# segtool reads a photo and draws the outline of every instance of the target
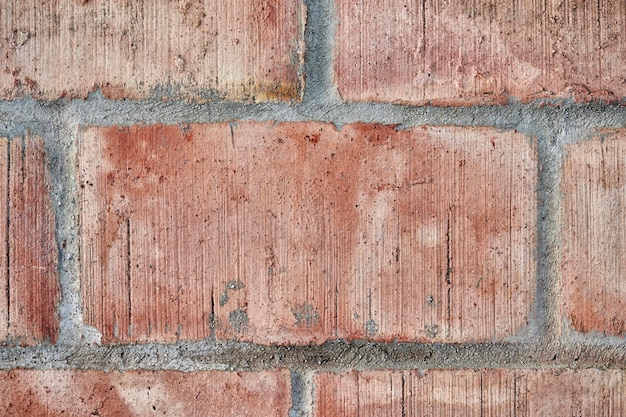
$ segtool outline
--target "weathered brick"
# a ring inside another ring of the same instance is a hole
[[[333,126],[319,123],[243,123],[230,125],[223,123],[210,125],[89,128],[82,135],[78,162],[81,197],[82,286],[86,322],[103,332],[104,341],[168,341],[209,337],[213,329],[217,337],[268,343],[310,343],[336,338],[368,338],[374,340],[447,341],[491,340],[513,335],[527,324],[534,297],[534,279],[536,154],[531,140],[521,134],[485,128],[423,127],[400,131],[381,125],[348,125],[337,131]]]
[[[611,335],[626,336],[626,284],[623,279],[626,269],[626,221],[623,208],[626,204],[626,183],[623,176],[626,166],[626,129],[615,131],[607,131],[593,139],[580,142],[568,147],[568,153],[564,162],[562,187],[563,199],[562,212],[563,234],[562,289],[567,317],[575,329],[582,332],[596,331]]]
[[[217,1],[187,0],[183,1],[155,0],[149,2],[69,0],[48,1],[32,0],[6,0],[0,3],[0,51],[4,60],[0,72],[0,96],[11,99],[27,94],[45,100],[82,97],[100,87],[106,97],[117,99],[127,98],[168,97],[201,100],[218,97],[234,100],[258,101],[299,99],[301,94],[302,37],[305,11],[301,1],[281,0],[221,0]]]
[[[469,2],[440,0],[409,2],[398,0],[378,0],[352,1],[336,0],[339,19],[335,68],[339,91],[343,98],[350,101],[385,101],[443,105],[506,103],[509,96],[526,101],[541,97],[572,97],[581,101],[600,99],[610,101],[626,96],[626,4],[622,1],[547,0],[542,2],[478,1]]]
[[[4,196],[0,209],[0,283],[0,342],[30,344],[40,341],[55,341],[58,333],[58,319],[56,315],[56,307],[59,296],[57,264],[58,253],[55,241],[55,220],[49,196],[47,162],[42,138],[26,136],[22,138],[7,139],[0,138],[0,195]]]
[[[452,370],[370,371],[335,374],[324,373],[315,376],[315,416],[438,416],[442,417],[459,415],[468,416],[591,416],[622,415],[626,409],[626,376],[622,370],[590,370]]]
[[[185,416],[205,416],[209,415],[230,416],[287,416],[291,404],[289,372],[285,370],[261,372],[221,372],[217,371],[188,373],[169,371],[131,371],[123,373],[113,372],[62,370],[37,371],[33,370],[15,370],[0,373],[0,416],[86,416],[90,415],[109,416],[146,416],[150,415]]]

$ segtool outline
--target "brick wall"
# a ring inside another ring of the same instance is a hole
[[[0,415],[201,416],[616,416],[626,414],[626,149],[626,3],[619,1],[548,0],[543,2],[362,0],[203,0],[133,2],[122,0],[6,0],[0,6],[0,189],[0,364]]]

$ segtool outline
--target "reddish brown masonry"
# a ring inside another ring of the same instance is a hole
[[[340,129],[320,123],[241,123],[208,125],[92,128],[82,133],[79,157],[79,184],[81,189],[82,249],[82,286],[86,322],[96,327],[109,342],[194,340],[210,337],[212,328],[219,339],[251,340],[260,343],[321,343],[334,338],[415,341],[485,341],[514,335],[527,325],[534,297],[535,199],[535,151],[531,140],[523,135],[480,128],[472,129],[423,127],[399,132],[390,126],[355,124]]]
[[[54,343],[58,337],[59,323],[56,309],[59,301],[59,288],[57,264],[58,254],[55,238],[55,214],[50,202],[48,163],[43,141],[40,137],[27,135],[22,137],[0,139],[0,194],[3,198],[0,208],[0,252],[0,322],[0,342],[6,342],[10,344],[29,345],[45,342]]]

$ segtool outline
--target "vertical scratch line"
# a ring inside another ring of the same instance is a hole
[[[452,214],[451,215],[452,208],[451,206],[448,210],[447,228],[446,237],[446,267],[445,278],[447,284],[451,284],[452,263],[451,254],[451,244],[452,224],[451,220]]]
[[[235,147],[234,130],[233,123],[231,123],[233,122],[229,123],[230,133],[230,135],[231,143],[234,150]]]
[[[452,256],[451,251],[452,219],[452,206],[450,206],[448,210],[447,228],[446,235],[446,267],[445,278],[447,285],[447,295],[446,310],[447,328],[446,333],[448,337],[452,325],[451,300],[451,292]]]
[[[215,316],[216,316],[215,309],[215,308],[214,288],[212,284],[211,290],[210,311],[209,321],[210,333],[210,337],[213,341],[215,338],[215,321],[216,323]]]
[[[339,293],[338,284],[335,280],[334,297],[334,334],[337,338],[339,333],[338,328],[339,330],[338,322],[339,318],[338,303],[338,295]]]
[[[513,417],[517,417],[517,400],[518,402],[517,395],[517,376],[514,372],[513,377]]]
[[[405,387],[405,378],[404,371],[401,371],[401,415],[402,417],[406,417],[405,400],[406,396]]]
[[[11,196],[10,188],[11,184],[10,178],[11,174],[11,155],[10,148],[11,142],[7,139],[6,159],[7,158],[6,184],[7,188],[6,195],[7,207],[6,230],[5,238],[6,246],[5,256],[6,266],[6,289],[7,311],[7,333],[10,328],[11,316],[11,300],[10,296],[11,292],[10,259],[10,234]]]
[[[422,46],[423,50],[421,70],[422,74],[426,74],[426,63],[427,59],[426,54],[426,26],[427,22],[426,11],[426,0],[422,0],[421,4],[422,10]],[[422,82],[421,85],[422,94],[420,98],[423,99],[426,95],[426,83]]]
[[[128,315],[128,321],[129,325],[128,332],[130,336],[132,333],[132,296],[131,273],[131,231],[130,216],[126,220],[126,229],[127,227],[126,236],[126,252],[127,258],[126,271],[126,275],[128,290],[127,289]]]
[[[479,415],[480,417],[484,417],[484,385],[483,383],[484,371],[481,371],[479,375],[480,375],[480,390],[479,399],[480,397],[479,404]]]

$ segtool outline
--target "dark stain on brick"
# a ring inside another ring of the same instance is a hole
[[[249,324],[249,318],[245,310],[241,309],[237,309],[230,312],[228,318],[230,325],[235,332],[240,333],[244,331],[248,328]]]
[[[232,280],[228,282],[225,289],[237,291],[242,289],[246,286],[245,285],[242,281],[238,280]]]
[[[291,310],[294,317],[296,326],[305,326],[308,328],[312,327],[318,324],[320,320],[320,316],[316,309],[312,306],[308,304],[303,304],[296,307],[292,307]]]
[[[366,321],[365,326],[366,334],[369,336],[374,336],[378,333],[379,329],[379,327],[375,320],[374,320],[370,318]]]

